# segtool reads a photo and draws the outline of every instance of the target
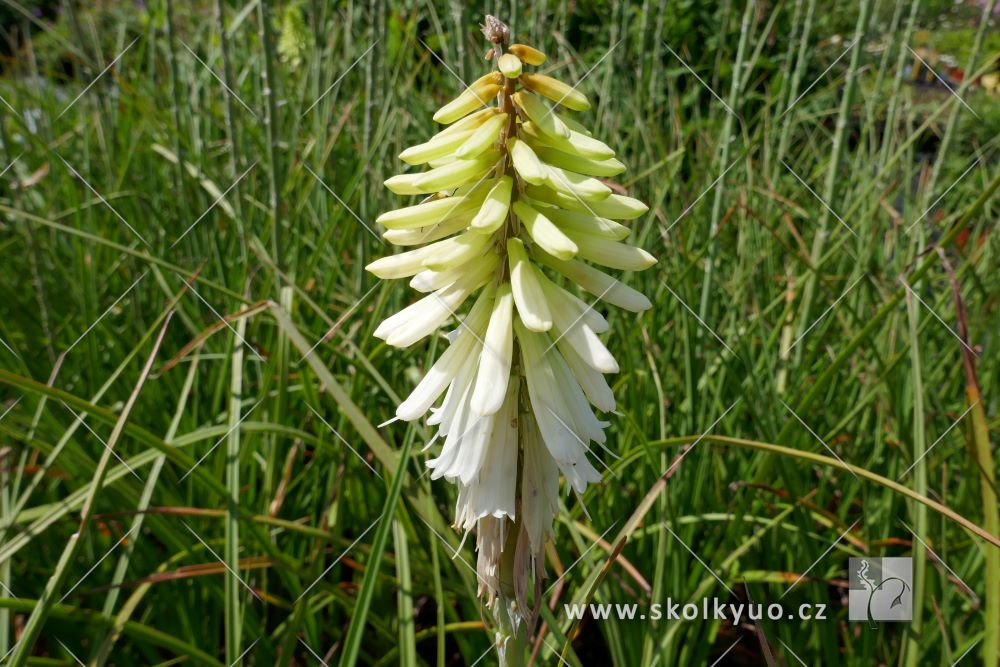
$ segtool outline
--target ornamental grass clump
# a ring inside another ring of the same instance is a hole
[[[435,456],[427,461],[433,479],[444,478],[459,487],[454,526],[465,533],[475,530],[478,555],[479,592],[500,622],[499,647],[522,631],[529,599],[543,574],[545,544],[551,539],[562,475],[568,489],[579,494],[602,477],[588,457],[591,444],[605,445],[607,423],[594,414],[614,411],[616,402],[605,376],[620,369],[599,336],[610,328],[602,314],[575,294],[574,285],[594,296],[596,305],[611,304],[636,313],[650,308],[649,299],[594,265],[627,272],[647,269],[657,261],[646,250],[623,243],[630,229],[617,221],[637,218],[649,209],[641,201],[616,193],[604,180],[626,170],[612,149],[567,113],[591,108],[587,97],[570,85],[529,69],[545,63],[545,54],[527,45],[509,43],[508,27],[489,15],[483,31],[494,45],[486,55],[494,67],[433,116],[445,128],[425,142],[402,151],[400,159],[419,168],[390,178],[384,184],[397,195],[424,197],[417,203],[380,215],[385,239],[408,250],[373,261],[366,269],[381,278],[410,278],[410,287],[427,295],[380,323],[374,334],[396,348],[411,346],[454,318],[459,325],[448,335],[449,345],[395,413],[408,422],[430,414],[426,424],[437,427]]]

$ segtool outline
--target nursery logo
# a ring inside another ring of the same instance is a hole
[[[871,627],[876,627],[878,621],[908,621],[912,619],[912,560],[908,557],[888,557],[884,558],[849,558],[849,620],[854,621],[868,621]]]

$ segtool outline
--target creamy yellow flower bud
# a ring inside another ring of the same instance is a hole
[[[546,132],[533,122],[522,123],[521,129],[527,140],[550,146],[571,154],[601,160],[610,159],[615,156],[615,152],[603,142],[568,128],[568,136],[557,136]]]
[[[521,75],[520,80],[526,88],[547,98],[555,103],[577,111],[584,111],[590,109],[590,103],[584,94],[578,91],[573,87],[561,81],[543,74],[526,74]]]
[[[513,297],[510,283],[504,283],[497,290],[493,311],[483,341],[483,348],[480,356],[479,367],[470,405],[473,412],[483,415],[492,415],[500,409],[505,397],[511,369],[513,346]]]
[[[616,194],[612,194],[600,201],[582,202],[573,197],[554,191],[550,186],[527,186],[526,191],[531,198],[567,209],[591,214],[612,219],[634,219],[648,211],[648,207],[638,199]]]
[[[557,342],[557,347],[590,403],[600,410],[606,412],[613,412],[616,407],[614,395],[603,374],[595,370],[585,363],[582,358],[567,341],[564,337]]]
[[[547,181],[547,169],[537,157],[534,152],[525,142],[514,137],[508,140],[507,148],[514,167],[517,172],[526,182],[539,185]]]
[[[416,185],[422,193],[431,193],[449,190],[472,181],[478,181],[484,174],[495,166],[500,156],[499,150],[490,150],[469,160],[459,160],[423,173],[416,181]]]
[[[565,231],[575,231],[613,240],[620,240],[626,238],[630,232],[629,228],[611,220],[574,211],[569,211],[553,206],[543,208],[539,208],[551,221]]]
[[[421,173],[403,174],[391,177],[385,181],[386,187],[397,194],[405,195],[433,193],[450,189],[477,179],[494,166],[500,156],[499,151],[493,150],[469,160],[457,160]]]
[[[626,167],[623,163],[616,159],[596,159],[564,152],[550,146],[540,144],[531,146],[539,159],[548,164],[575,172],[580,174],[598,177],[613,177],[625,171]]]
[[[502,113],[495,115],[486,121],[476,130],[472,133],[468,140],[461,144],[454,153],[455,157],[461,159],[468,159],[476,156],[492,146],[496,141],[508,118],[508,114]]]
[[[571,197],[583,199],[588,202],[605,200],[611,193],[611,189],[600,181],[592,177],[585,176],[553,166],[546,166],[546,182],[556,191]]]
[[[487,105],[502,89],[502,75],[498,72],[493,72],[476,80],[454,100],[437,111],[432,118],[437,122],[443,124],[449,124]]]
[[[416,183],[423,173],[398,174],[385,180],[384,185],[395,194],[406,195],[410,195],[421,194],[423,191],[419,189]]]
[[[562,287],[557,285],[546,277],[542,282],[543,289],[549,302],[560,300],[571,310],[574,320],[585,325],[597,334],[607,332],[610,326],[606,319],[596,308],[589,305]]]
[[[537,270],[531,263],[521,240],[516,238],[507,240],[508,258],[513,298],[520,320],[528,330],[540,332],[548,331],[552,326],[552,318],[542,290]]]
[[[389,229],[383,235],[383,239],[395,245],[404,246],[419,245],[436,241],[466,229],[477,213],[477,209],[471,208],[456,215],[452,215],[445,220],[435,224],[409,229]]]
[[[571,115],[556,111],[554,112],[557,116],[569,129],[590,138],[594,133],[582,123],[577,120]]]
[[[408,164],[415,165],[423,164],[454,153],[460,147],[472,136],[475,130],[466,130],[466,131],[443,135],[439,134],[424,143],[406,149],[399,154],[399,158]]]
[[[562,259],[570,259],[577,254],[577,246],[571,239],[541,213],[523,201],[515,201],[512,206],[514,212],[523,223],[532,239],[543,249],[550,254]]]
[[[570,233],[571,237],[578,247],[578,252],[581,257],[610,268],[633,271],[641,271],[654,265],[657,261],[651,254],[641,248],[584,234]]]
[[[545,54],[531,46],[516,43],[510,45],[507,50],[518,57],[524,63],[535,66],[543,64],[546,59]]]
[[[440,289],[460,279],[469,269],[467,263],[458,265],[439,271],[425,269],[414,275],[409,284],[414,289],[420,292],[427,293]],[[483,262],[486,266],[481,269],[489,273],[494,272],[499,262],[499,257],[494,253],[486,253],[485,255],[472,257],[474,261]]]
[[[511,98],[517,106],[532,123],[545,135],[557,140],[569,140],[571,131],[537,96],[523,92],[517,92]]]
[[[550,297],[550,291],[543,288],[552,316],[554,330],[576,349],[586,363],[596,370],[602,373],[618,373],[619,367],[614,358],[589,326],[580,320],[579,312],[565,299]]]
[[[383,321],[372,334],[383,339],[389,345],[395,347],[406,347],[427,336],[449,319],[473,290],[477,289],[489,280],[489,276],[481,267],[472,269],[459,280],[414,303]]]
[[[368,264],[366,270],[383,279],[392,279],[412,276],[424,269],[423,261],[430,254],[432,246],[426,246],[418,249],[380,258]]]
[[[498,58],[498,68],[505,77],[512,79],[516,79],[521,75],[522,69],[522,64],[520,59],[512,53],[507,53]]]
[[[564,261],[542,252],[533,252],[532,256],[542,263],[557,271],[588,292],[611,304],[633,312],[639,312],[649,309],[651,305],[649,299],[639,292],[605,273],[576,259]]]
[[[490,234],[497,230],[506,220],[508,213],[513,185],[513,179],[508,176],[503,176],[496,182],[487,195],[481,207],[472,219],[469,227],[479,233]]]
[[[470,260],[483,251],[490,239],[489,236],[472,232],[467,232],[457,236],[435,243],[435,252],[427,254],[424,259],[423,266],[436,271],[447,269]]]
[[[446,136],[450,134],[470,130],[474,130],[487,120],[498,113],[498,109],[494,107],[489,106],[471,114],[449,125],[436,134],[435,136]]]

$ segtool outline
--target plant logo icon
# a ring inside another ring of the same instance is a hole
[[[849,558],[849,621],[868,621],[870,627],[875,628],[878,621],[908,621],[912,619],[912,560],[908,557],[892,557],[880,558]]]

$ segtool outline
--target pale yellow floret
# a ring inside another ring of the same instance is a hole
[[[569,211],[553,206],[541,208],[536,206],[541,211],[555,224],[566,231],[575,231],[613,240],[620,240],[626,238],[630,232],[629,228],[611,220],[574,211]]]
[[[405,246],[418,245],[433,242],[466,229],[477,213],[476,208],[469,208],[456,215],[452,215],[447,219],[435,224],[409,229],[390,229],[383,233],[383,238],[394,245]]]
[[[588,202],[605,200],[611,193],[611,189],[606,185],[597,179],[553,166],[546,165],[546,183],[556,191],[571,197],[583,199]]]
[[[548,331],[552,326],[552,317],[541,288],[538,271],[529,260],[522,241],[516,238],[507,240],[508,258],[513,298],[520,320],[528,330],[539,332]]]
[[[459,159],[467,159],[477,156],[492,146],[496,141],[508,118],[507,114],[501,113],[493,116],[486,121],[467,138],[454,152],[455,157]]]
[[[521,124],[520,129],[527,139],[533,143],[537,142],[571,154],[599,160],[613,159],[616,153],[608,146],[599,140],[568,128],[568,136],[558,136],[545,132],[532,121]]]
[[[475,131],[471,129],[446,135],[439,133],[426,142],[407,148],[399,154],[399,158],[408,164],[415,165],[423,164],[452,154],[472,136]]]
[[[596,159],[564,152],[556,148],[543,144],[531,145],[540,160],[548,164],[585,175],[599,177],[611,177],[621,174],[626,170],[626,166],[618,160],[613,158],[605,159]],[[533,143],[528,139],[529,146]]]
[[[489,104],[492,99],[502,90],[502,75],[498,72],[491,72],[478,79],[474,82],[455,99],[439,109],[433,116],[433,120],[442,124],[450,124],[479,109]]]
[[[540,212],[523,201],[515,201],[512,206],[514,212],[524,224],[533,241],[550,254],[563,259],[569,259],[577,254],[577,246],[570,237],[563,232]]]
[[[506,77],[512,79],[518,78],[522,72],[522,62],[517,56],[512,53],[506,53],[499,58],[497,64],[500,71]]]
[[[413,229],[433,225],[452,218],[466,211],[478,208],[487,192],[486,188],[455,196],[434,199],[414,205],[386,212],[376,218],[376,222],[390,229]]]
[[[449,125],[436,134],[435,136],[446,136],[450,134],[470,130],[474,130],[487,120],[498,113],[498,109],[493,106],[488,106],[468,115],[461,119]]]
[[[520,76],[520,81],[526,88],[547,98],[555,103],[577,111],[584,111],[590,109],[590,103],[585,95],[571,86],[557,79],[541,74],[526,74]]]
[[[575,198],[555,191],[547,186],[527,186],[526,192],[530,198],[567,209],[586,213],[612,219],[634,219],[648,211],[648,207],[642,202],[633,198],[616,194],[612,194],[600,201],[582,202]]]
[[[435,252],[427,254],[423,259],[423,267],[438,271],[444,270],[463,263],[477,256],[485,247],[490,240],[489,236],[470,231],[441,241],[437,242]]]
[[[518,174],[526,182],[538,185],[546,182],[548,176],[545,165],[540,161],[534,152],[527,144],[516,137],[511,137],[507,144],[509,154],[514,167]]]
[[[571,232],[569,235],[578,247],[578,252],[580,257],[610,268],[633,271],[641,271],[654,265],[657,261],[652,255],[643,249],[619,242],[588,235]]]
[[[497,230],[506,220],[510,204],[513,183],[513,179],[509,176],[502,176],[493,186],[487,195],[480,209],[471,220],[470,228],[480,233],[489,234]]]
[[[477,179],[482,176],[495,165],[500,156],[500,152],[494,149],[468,160],[456,160],[424,172],[403,174],[391,177],[385,181],[385,186],[395,193],[402,195],[427,194],[451,189]]]
[[[523,44],[515,43],[508,46],[508,52],[514,54],[523,62],[529,65],[535,66],[543,64],[546,59],[545,54],[533,47]]]
[[[522,91],[512,95],[512,99],[517,106],[531,122],[535,124],[542,133],[557,140],[570,138],[571,130],[536,96]]]
[[[576,259],[565,261],[539,251],[533,251],[532,256],[542,263],[560,273],[583,289],[608,303],[633,312],[640,312],[651,308],[651,302],[643,294],[605,273]]]

